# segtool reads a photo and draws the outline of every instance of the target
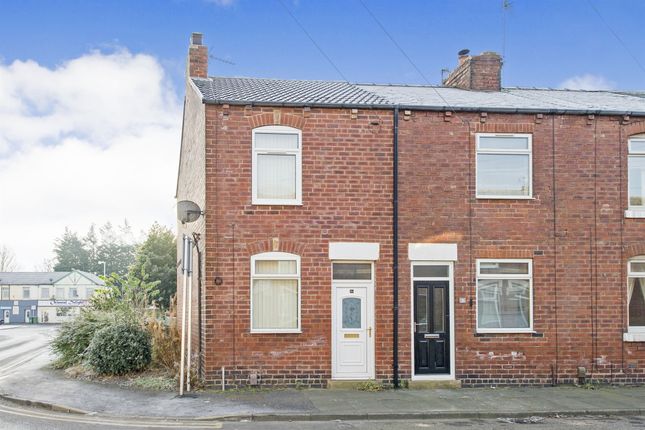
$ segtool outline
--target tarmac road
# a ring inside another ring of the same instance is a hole
[[[3,385],[2,381],[13,375],[15,372],[23,370],[27,368],[37,368],[48,362],[51,358],[49,347],[49,343],[57,329],[57,326],[35,325],[0,325],[0,391],[2,391]],[[24,381],[26,384],[30,381]]]
[[[592,430],[601,429],[621,430],[626,429],[645,429],[645,417],[587,417],[565,418],[545,418],[536,423],[527,426],[522,423],[511,423],[493,419],[420,420],[374,421],[289,422],[214,422],[172,421],[108,417],[67,414],[14,405],[0,401],[0,427],[4,430],[55,430],[108,429],[210,429],[243,430],[263,429],[270,430],[380,430],[413,430],[426,429],[445,430],[458,428],[479,430],[530,428],[532,430],[562,430],[583,428]]]

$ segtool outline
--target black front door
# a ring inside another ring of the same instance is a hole
[[[415,374],[431,374],[450,373],[450,337],[449,292],[449,283],[445,281],[414,281],[414,344]]]

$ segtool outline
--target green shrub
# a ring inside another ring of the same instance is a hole
[[[82,310],[79,316],[72,320],[63,324],[52,342],[52,348],[57,357],[54,366],[60,368],[65,368],[76,365],[82,362],[92,339],[97,331],[111,324],[113,320],[110,314],[91,310]]]
[[[86,355],[88,364],[99,374],[122,374],[143,369],[150,364],[152,351],[150,335],[139,326],[125,323],[116,323],[97,331],[91,341]]]

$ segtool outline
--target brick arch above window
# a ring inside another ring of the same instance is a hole
[[[263,126],[277,125],[288,126],[302,130],[306,124],[306,119],[300,116],[282,113],[279,109],[271,113],[264,113],[252,116],[247,118],[252,128],[255,128]]]
[[[628,125],[625,126],[624,130],[624,134],[627,138],[634,137],[637,135],[641,134],[645,134],[645,121],[640,121],[636,122],[633,122]]]
[[[249,257],[253,255],[269,252],[283,252],[302,256],[306,248],[306,244],[290,240],[282,240],[279,238],[267,238],[269,239],[246,243],[244,251],[246,256]]]
[[[625,247],[625,258],[629,260],[629,259],[633,259],[639,257],[645,256],[645,244],[634,244]]]

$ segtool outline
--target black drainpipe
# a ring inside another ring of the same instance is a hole
[[[395,106],[393,114],[393,227],[393,261],[392,265],[393,277],[393,384],[395,388],[399,388],[399,372],[398,349],[398,322],[399,318],[398,311],[398,134],[399,106]]]

